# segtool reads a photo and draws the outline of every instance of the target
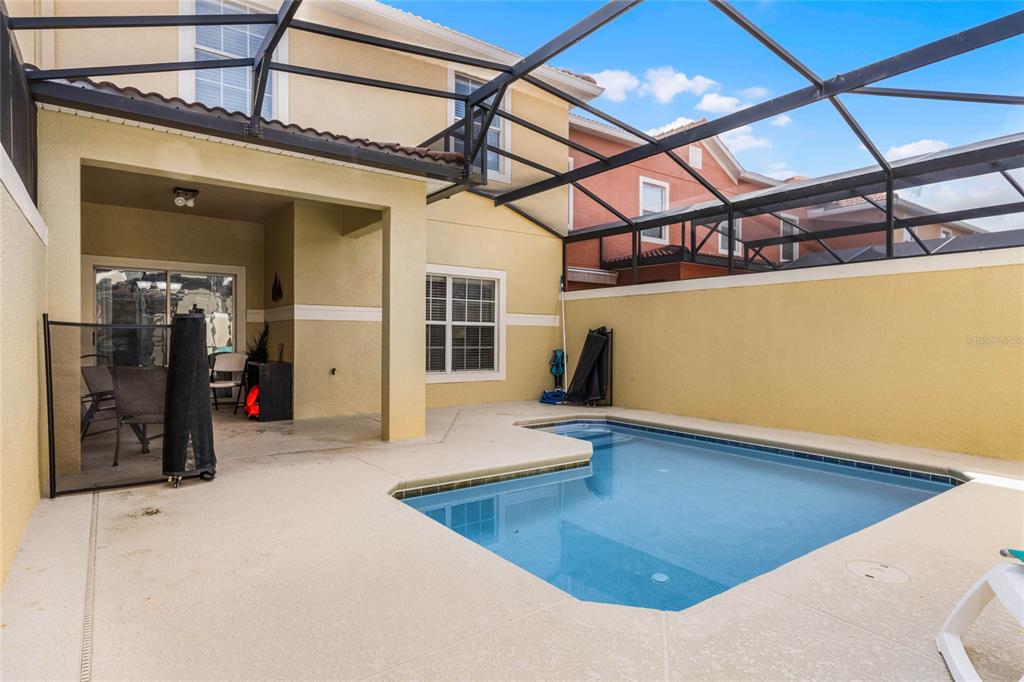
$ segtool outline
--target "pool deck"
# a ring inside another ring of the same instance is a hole
[[[245,421],[221,434],[219,476],[215,482],[188,481],[178,491],[162,485],[44,500],[37,509],[3,592],[0,673],[6,679],[104,679],[770,679],[789,678],[949,680],[933,638],[960,596],[998,560],[998,548],[1024,545],[1024,463],[626,410],[548,407],[525,402],[430,410],[427,438],[412,443],[380,443],[371,416],[254,426]],[[516,426],[524,421],[607,416],[694,431],[963,475],[976,479],[679,613],[580,602],[387,495],[396,487],[500,473],[576,460],[589,454],[589,443]],[[985,680],[1017,680],[1024,672],[1024,635],[1008,613],[994,603],[983,613],[966,641],[973,660]],[[908,575],[906,583],[879,582],[854,573],[847,565],[856,560],[880,561]]]

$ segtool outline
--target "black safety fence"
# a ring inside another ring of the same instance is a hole
[[[194,315],[175,315],[171,324],[109,324],[54,321],[43,315],[49,448],[49,496],[160,482],[200,473],[211,478],[215,470],[210,403],[210,371],[205,350],[205,321],[201,313]]]

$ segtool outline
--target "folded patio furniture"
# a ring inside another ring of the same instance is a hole
[[[121,426],[129,425],[140,442],[144,453],[149,453],[149,443],[164,434],[149,436],[147,430],[149,424],[163,424],[167,377],[167,369],[162,367],[116,367],[110,367],[117,420],[113,466],[118,466],[121,442]]]
[[[567,393],[567,402],[578,404],[593,404],[604,401],[610,402],[611,388],[611,347],[612,331],[604,327],[589,330]]]
[[[957,682],[981,680],[965,650],[962,637],[993,597],[997,598],[1024,628],[1024,564],[1003,562],[995,566],[973,586],[954,608],[936,639],[936,645],[946,664],[953,679]],[[1018,558],[1024,553],[1017,550],[1011,553]],[[1007,550],[1002,551],[1003,556],[1007,556]]]

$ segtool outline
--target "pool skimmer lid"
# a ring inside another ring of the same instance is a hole
[[[895,584],[909,582],[909,576],[898,568],[878,562],[870,561],[858,560],[849,562],[846,565],[848,569],[855,574],[879,582]]]
[[[669,576],[663,573],[658,572],[652,574],[651,577],[652,582],[659,584],[664,584],[669,582]]]

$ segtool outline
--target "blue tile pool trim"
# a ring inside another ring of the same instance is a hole
[[[608,425],[634,430],[729,446],[736,446],[764,453],[780,455],[891,474],[956,486],[967,482],[954,476],[932,473],[906,468],[872,463],[858,460],[818,454],[748,442],[701,435],[681,430],[643,425],[614,419],[600,418],[580,418],[538,423],[524,424],[525,428],[536,429],[577,424]]]
[[[404,488],[399,487],[391,491],[390,496],[400,500],[425,495],[462,489],[517,479],[526,477],[574,469],[588,466],[591,462],[588,459],[515,471],[452,481]]]

